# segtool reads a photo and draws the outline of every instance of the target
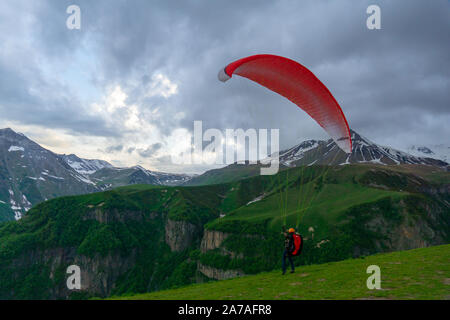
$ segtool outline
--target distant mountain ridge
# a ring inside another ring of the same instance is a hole
[[[320,165],[339,165],[358,164],[401,165],[405,164],[414,165],[422,165],[435,166],[441,168],[448,168],[449,164],[445,161],[426,156],[426,154],[422,156],[413,155],[393,148],[379,145],[364,137],[353,130],[350,130],[352,141],[352,154],[346,154],[336,145],[332,139],[326,141],[322,140],[306,140],[288,149],[279,152],[280,167],[290,167]],[[210,170],[188,181],[186,185],[197,185],[223,182],[227,182],[260,174],[260,164],[235,163],[223,168]]]
[[[107,161],[94,159],[83,159],[73,154],[67,155],[63,154],[61,156],[64,161],[76,171],[81,174],[85,175],[89,175],[94,173],[99,170],[105,168],[112,168],[113,166],[109,163]]]
[[[103,160],[89,159],[83,159],[73,154],[67,155],[59,155],[43,148],[22,134],[8,128],[0,130],[0,221],[18,219],[35,204],[58,196],[83,194],[111,189],[116,187],[134,184],[169,185],[195,185],[225,182],[252,176],[259,174],[259,165],[234,164],[220,169],[210,170],[199,176],[194,177],[190,175],[158,172],[148,170],[140,166],[136,166],[128,168],[118,168]],[[436,148],[414,147],[415,155],[376,144],[351,130],[353,146],[351,155],[344,154],[331,139],[327,141],[319,140],[307,140],[289,149],[280,152],[280,163],[282,167],[291,167],[305,165],[342,165],[358,163],[367,163],[387,165],[406,164],[435,166],[448,168],[448,163],[428,156],[434,156],[438,153]],[[426,156],[417,156],[422,154]]]
[[[52,198],[64,195],[71,195],[88,193],[97,191],[95,184],[84,176],[80,174],[72,168],[58,155],[44,148],[32,141],[22,134],[19,134],[8,128],[0,130],[0,220],[8,220],[12,218],[18,219],[35,204],[46,200]]]
[[[340,149],[337,146],[332,139],[327,141],[319,140],[307,140],[287,150],[280,152],[280,163],[289,167],[301,165],[311,165],[315,164],[320,165],[340,165],[360,163],[369,163],[386,165],[407,164],[414,164],[429,165],[443,167],[449,164],[444,161],[424,156],[417,156],[388,147],[377,144],[364,137],[351,129],[352,145],[352,153],[347,155]]]
[[[188,181],[192,178],[192,175],[182,174],[175,174],[148,170],[139,165],[131,167],[115,167],[106,161],[94,159],[84,159],[72,154],[70,155],[61,155],[64,161],[76,171],[81,174],[89,178],[101,190],[105,190],[116,187],[134,184],[170,185],[171,186],[182,184]]]
[[[8,128],[0,130],[0,221],[19,219],[34,205],[43,201],[60,196],[85,194],[133,184],[175,185],[183,183],[191,179],[190,175],[164,173],[147,170],[139,166],[128,168],[116,168],[106,161],[93,159],[83,159],[73,154],[69,155],[60,155],[42,147],[22,134]]]
[[[140,166],[136,166],[128,168],[109,167],[105,166],[89,176],[102,191],[116,187],[134,184],[168,185],[172,186],[182,184],[190,180],[193,176],[182,174],[173,174],[148,170]]]
[[[436,144],[438,145],[421,146],[417,146],[413,145],[408,148],[407,152],[413,155],[420,157],[427,157],[437,159],[448,163],[450,160],[450,146],[442,144]]]

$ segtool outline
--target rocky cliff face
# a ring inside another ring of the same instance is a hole
[[[208,251],[209,250],[213,250],[217,248],[219,248],[222,243],[229,235],[229,234],[220,231],[210,230],[205,230],[201,243],[200,248],[201,252],[204,253]]]
[[[445,228],[438,228],[434,225],[445,223],[445,216],[449,214],[442,211],[442,209],[430,203],[415,203],[415,209],[425,214],[418,214],[410,209],[404,200],[399,201],[400,224],[392,224],[388,219],[376,217],[367,224],[367,229],[371,231],[380,231],[385,235],[385,239],[376,242],[377,248],[380,252],[387,251],[393,251],[406,250],[431,246],[445,243],[450,234],[450,230]]]
[[[243,259],[242,253],[238,255],[233,252],[228,250],[221,245],[230,236],[230,234],[215,230],[205,230],[200,246],[200,250],[202,253],[206,253],[211,250],[219,249],[220,253],[225,256],[229,256],[231,259],[238,258]],[[205,265],[198,262],[197,267],[198,271],[205,276],[211,279],[220,280],[228,279],[236,277],[246,275],[242,270],[224,270]]]
[[[448,243],[450,236],[449,206],[436,198],[428,198],[414,194],[410,194],[401,198],[389,197],[370,203],[355,206],[347,210],[346,217],[347,222],[338,227],[339,233],[348,235],[352,241],[353,251],[353,257],[372,254],[379,252],[387,252],[413,249]]]
[[[124,222],[128,221],[136,221],[141,222],[156,219],[160,214],[156,212],[152,212],[148,214],[138,211],[122,210],[112,209],[105,211],[100,208],[104,205],[101,203],[94,208],[94,206],[91,207],[93,210],[89,212],[84,215],[83,220],[95,220],[101,223],[106,224],[114,222],[126,223]]]
[[[172,251],[182,251],[186,249],[192,245],[195,240],[200,238],[201,234],[201,229],[198,227],[188,222],[184,221],[177,221],[168,219],[165,225],[165,242],[168,244]]]
[[[69,299],[74,292],[83,293],[87,293],[91,296],[106,297],[110,295],[115,286],[118,277],[126,272],[134,265],[137,253],[133,250],[129,256],[125,256],[118,254],[108,254],[105,256],[98,255],[93,257],[77,254],[77,248],[56,248],[44,250],[35,250],[24,255],[15,260],[12,264],[12,269],[24,271],[28,266],[38,266],[44,272],[49,274],[48,278],[49,282],[43,282],[49,284],[47,299]],[[81,290],[68,290],[66,283],[66,279],[71,275],[66,273],[67,269],[70,265],[77,265],[80,269]],[[15,298],[14,288],[10,293],[10,298]]]
[[[245,275],[243,271],[239,270],[224,270],[218,269],[198,263],[197,267],[199,272],[200,272],[207,277],[211,279],[220,280],[224,280],[241,276]]]

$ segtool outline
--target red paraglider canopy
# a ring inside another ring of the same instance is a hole
[[[245,77],[285,97],[298,106],[312,117],[319,125],[323,127],[341,149],[347,153],[351,153],[352,148],[352,144],[349,126],[341,108],[326,86],[310,71],[302,65],[292,60],[280,56],[265,54],[255,55],[240,59],[231,63],[218,73],[219,80],[224,82],[230,79],[234,73],[235,74]]]

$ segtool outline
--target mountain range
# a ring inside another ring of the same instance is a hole
[[[441,160],[448,163],[450,160],[450,146],[447,146],[443,144],[436,144],[438,145],[422,146],[418,146],[414,145],[410,146],[407,150],[408,153],[419,157],[427,157],[436,159]]]
[[[415,153],[415,155],[377,144],[359,134],[351,129],[352,147],[352,153],[346,154],[340,149],[337,146],[331,139],[327,141],[319,140],[307,140],[287,150],[280,152],[280,163],[289,167],[303,165],[320,165],[324,164],[329,165],[341,165],[361,163],[368,163],[385,165],[408,164],[416,164],[438,166],[443,167],[448,165],[447,161],[431,157],[433,153]]]
[[[93,159],[83,159],[73,154],[67,155],[60,155],[45,149],[22,134],[8,128],[0,130],[0,221],[18,219],[34,205],[43,201],[60,196],[84,194],[112,189],[117,187],[136,184],[165,185],[169,186],[184,185],[197,185],[227,182],[254,176],[259,174],[260,165],[233,164],[223,168],[208,171],[198,176],[151,171],[139,166],[124,168],[115,167],[106,161]],[[352,130],[352,153],[347,155],[331,140],[306,140],[291,148],[280,152],[280,163],[282,168],[317,165],[341,165],[361,163],[387,165],[406,164],[448,167],[446,149],[443,145],[430,147],[410,147],[412,154],[376,144]],[[436,159],[442,156],[442,160]]]
[[[442,168],[448,168],[447,158],[438,159],[437,154],[416,152],[415,155],[377,144],[364,137],[351,129],[352,145],[352,153],[346,154],[336,145],[332,139],[326,141],[322,140],[306,140],[288,149],[279,152],[280,169],[302,166],[325,165],[373,164],[386,166],[389,165],[421,165],[434,166]],[[222,168],[210,170],[201,175],[194,177],[185,184],[190,185],[197,185],[228,182],[238,179],[250,177],[260,174],[260,164],[239,163],[235,163]]]
[[[43,201],[60,196],[84,194],[106,190],[117,187],[133,184],[173,185],[184,183],[192,177],[188,175],[163,173],[147,170],[139,166],[128,168],[117,168],[102,160],[89,160],[80,158],[74,154],[68,155],[60,155],[42,147],[22,134],[8,128],[0,130],[0,221],[18,219],[33,206]]]

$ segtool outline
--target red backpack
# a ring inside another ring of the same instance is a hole
[[[294,244],[295,248],[293,252],[291,254],[292,256],[296,256],[301,254],[303,243],[303,239],[301,235],[297,233],[294,233],[293,237],[294,239]]]

